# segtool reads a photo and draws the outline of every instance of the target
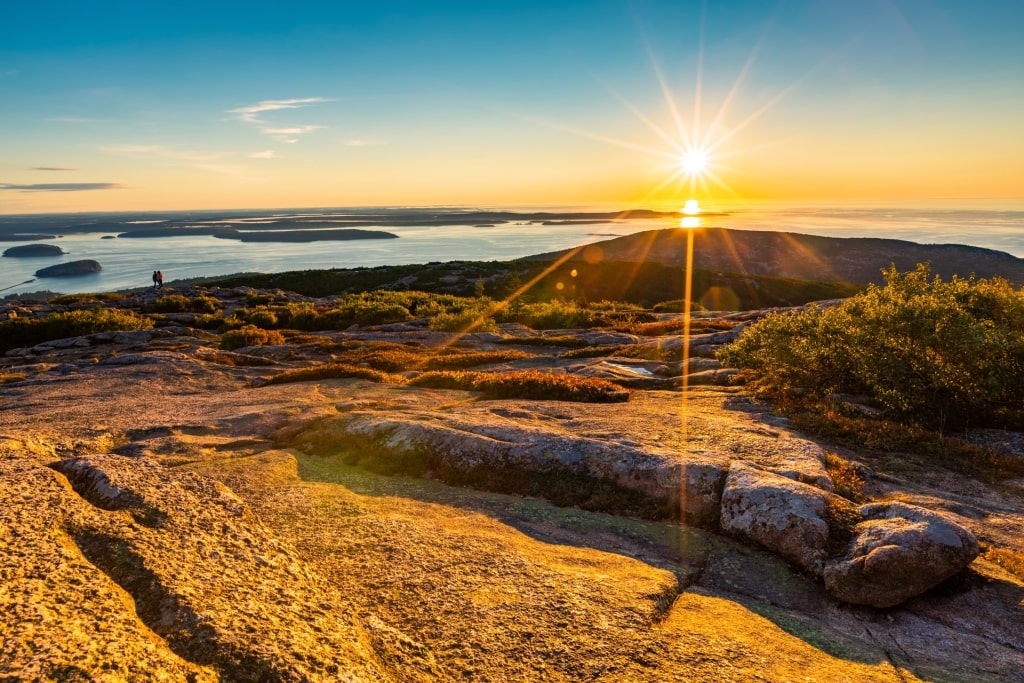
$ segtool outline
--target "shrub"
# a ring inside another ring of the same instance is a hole
[[[283,344],[285,340],[281,332],[264,330],[252,325],[246,325],[237,329],[226,332],[221,336],[220,349],[229,350],[250,346]]]
[[[494,319],[486,316],[486,312],[479,309],[468,309],[457,313],[440,313],[431,318],[429,326],[431,330],[461,333],[478,332],[498,332],[498,327]]]
[[[599,317],[597,313],[571,302],[551,301],[553,302],[528,304],[523,306],[519,314],[512,321],[521,323],[533,329],[541,330],[548,329],[570,329],[594,327],[599,323]]]
[[[31,346],[47,341],[108,331],[126,331],[151,329],[153,325],[152,321],[129,310],[100,308],[90,311],[82,310],[51,314],[43,318],[18,318],[0,323],[0,350],[4,351],[23,346]]]
[[[196,313],[205,314],[213,314],[220,310],[221,304],[220,299],[206,295],[200,295],[192,298],[189,304],[189,310]]]
[[[114,292],[108,292],[104,293],[89,293],[67,294],[58,296],[52,299],[50,303],[56,305],[63,305],[90,302],[111,302],[124,300],[126,297],[122,294]]]
[[[170,294],[158,298],[154,301],[149,310],[153,312],[166,313],[185,312],[189,310],[190,304],[189,298],[183,295],[177,294]]]
[[[200,314],[195,317],[192,323],[193,326],[201,329],[205,329],[209,330],[218,329],[224,326],[225,322],[223,316],[219,313],[215,313],[213,314]]]
[[[559,375],[527,370],[502,373],[492,373],[457,371],[426,372],[412,379],[409,383],[416,386],[444,389],[457,389],[481,392],[487,398],[512,398],[542,400],[558,400],[588,402],[621,402],[629,400],[629,393],[620,386],[609,381],[596,378],[581,378],[568,375]]]
[[[738,340],[718,354],[724,364],[756,370],[760,383],[784,393],[799,387],[818,397],[837,392],[871,395],[890,417],[916,421],[937,429],[987,425],[1015,428],[1024,425],[1024,291],[1014,290],[1004,279],[953,278],[950,282],[930,278],[928,265],[918,265],[916,270],[900,275],[893,266],[885,271],[886,285],[875,285],[835,307],[824,310],[813,307],[803,312],[769,316],[746,329]]]
[[[214,313],[220,309],[221,305],[219,299],[206,295],[202,295],[191,298],[180,294],[169,294],[156,299],[150,307],[149,311],[164,313],[191,312],[210,314]]]

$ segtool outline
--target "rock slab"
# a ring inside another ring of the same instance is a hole
[[[720,525],[723,531],[756,543],[777,554],[816,576],[821,576],[825,562],[829,529],[826,519],[827,499],[828,493],[812,486],[757,468],[743,461],[732,461],[722,496]]]
[[[844,555],[829,561],[824,570],[825,585],[831,594],[843,601],[882,608],[893,606],[922,593],[963,570],[979,553],[979,544],[971,532],[940,513],[901,503],[876,503],[862,506],[860,510],[864,520],[854,528],[854,535]]]

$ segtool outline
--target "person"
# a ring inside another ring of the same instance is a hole
[[[159,288],[159,278],[158,271],[154,271],[152,275],[152,279],[154,288],[155,289]]]
[[[159,289],[163,287],[163,276],[162,272],[158,270],[157,272],[156,270],[157,284],[157,288]]]

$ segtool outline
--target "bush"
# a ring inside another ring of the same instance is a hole
[[[431,330],[461,333],[478,332],[498,332],[498,327],[494,319],[486,316],[486,312],[480,309],[468,309],[457,313],[440,313],[431,318],[429,326]]]
[[[264,330],[252,325],[246,325],[237,329],[226,332],[222,335],[220,346],[221,350],[230,350],[250,346],[283,344],[285,340],[281,332]]]
[[[178,294],[169,294],[156,299],[150,307],[150,311],[162,313],[193,312],[207,314],[212,314],[219,310],[221,305],[218,299],[206,295],[202,295],[192,298]]]
[[[415,386],[444,389],[456,389],[482,392],[486,398],[511,398],[541,400],[558,400],[588,402],[623,402],[628,400],[629,393],[620,386],[609,381],[596,378],[581,378],[568,375],[559,375],[527,370],[504,373],[493,373],[457,371],[426,372],[408,382]]]
[[[0,323],[0,350],[4,351],[24,346],[29,346],[57,339],[81,336],[106,331],[126,331],[152,329],[153,322],[128,310],[99,308],[91,311],[82,310],[51,314],[44,318],[18,318]]]
[[[67,294],[58,296],[52,299],[50,303],[56,305],[63,305],[90,302],[111,302],[124,300],[126,297],[122,294],[114,292],[109,292],[105,293],[89,293]]]
[[[536,330],[555,329],[572,329],[594,327],[600,323],[599,315],[594,311],[570,302],[551,301],[553,302],[528,304],[522,306],[518,314],[513,317],[510,312],[503,313],[502,321],[517,322]]]
[[[835,307],[823,310],[813,307],[803,312],[770,316],[749,327],[736,342],[718,353],[723,364],[756,370],[760,382],[774,391],[789,392],[799,387],[817,397],[835,393],[867,394],[874,398],[887,415],[940,429],[972,426],[1024,427],[1024,291],[1015,290],[1003,279],[954,278],[949,282],[930,278],[928,265],[918,265],[916,270],[900,275],[893,266],[885,271],[886,285],[875,285]]]

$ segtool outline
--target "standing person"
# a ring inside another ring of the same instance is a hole
[[[163,287],[163,276],[162,272],[158,270],[157,272],[156,270],[157,286],[158,290],[159,289]]]
[[[159,282],[160,278],[159,275],[159,271],[154,271],[152,275],[152,279],[154,288],[155,289],[159,288]]]

